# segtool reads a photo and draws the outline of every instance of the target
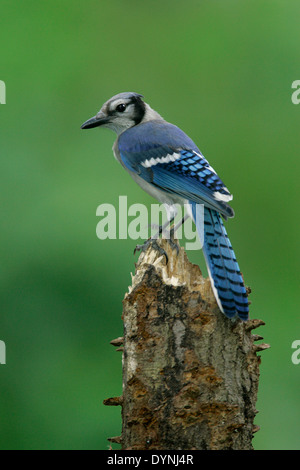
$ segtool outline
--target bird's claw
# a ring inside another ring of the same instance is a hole
[[[164,249],[159,246],[156,239],[148,238],[143,245],[137,245],[134,250],[134,254],[136,254],[137,251],[140,251],[145,252],[148,248],[151,245],[153,249],[159,252],[161,254],[159,255],[164,255],[166,259],[166,265],[168,262],[168,256]]]

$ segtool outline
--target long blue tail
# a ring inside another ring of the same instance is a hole
[[[249,317],[249,306],[247,294],[243,279],[232,247],[220,215],[217,211],[204,207],[204,220],[199,217],[198,206],[195,202],[190,201],[194,220],[199,234],[203,228],[204,221],[204,232],[203,251],[210,277],[215,297],[221,310],[227,317],[232,318],[237,315],[242,320],[246,321]]]

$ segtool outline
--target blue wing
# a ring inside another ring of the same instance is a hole
[[[164,122],[150,121],[129,129],[120,136],[118,144],[121,158],[125,166],[151,184],[166,192],[178,195],[185,199],[205,205],[220,212],[225,218],[234,216],[234,212],[227,203],[232,197],[224,184],[193,142],[184,132],[174,125]]]

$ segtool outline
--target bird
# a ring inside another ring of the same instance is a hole
[[[174,222],[176,212],[176,204],[187,204],[199,234],[203,233],[203,244],[202,248],[214,296],[221,312],[229,318],[245,321],[249,320],[249,306],[247,290],[233,249],[222,219],[234,218],[234,212],[228,203],[233,199],[232,195],[191,138],[177,126],[168,122],[145,102],[143,95],[133,92],[121,92],[105,102],[97,114],[82,124],[81,129],[89,129],[97,127],[109,128],[118,135],[113,147],[113,152],[116,159],[142,189],[168,208],[168,223]],[[204,206],[204,217],[198,217],[200,205]],[[160,227],[160,235],[165,227]]]

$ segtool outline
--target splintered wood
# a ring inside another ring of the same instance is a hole
[[[166,253],[168,259],[150,245],[146,251],[140,255],[129,291],[125,296],[123,303],[124,336],[115,340],[115,347],[122,344],[123,358],[123,397],[114,397],[109,405],[122,405],[122,435],[112,440],[121,444],[123,449],[143,450],[152,449],[160,450],[251,449],[253,435],[259,428],[254,422],[259,379],[260,356],[256,353],[270,347],[265,344],[254,344],[261,336],[251,334],[251,330],[265,324],[260,320],[250,320],[245,323],[238,320],[231,321],[219,310],[212,291],[209,279],[203,278],[199,267],[190,263],[183,248],[177,253],[164,238],[156,241]]]

